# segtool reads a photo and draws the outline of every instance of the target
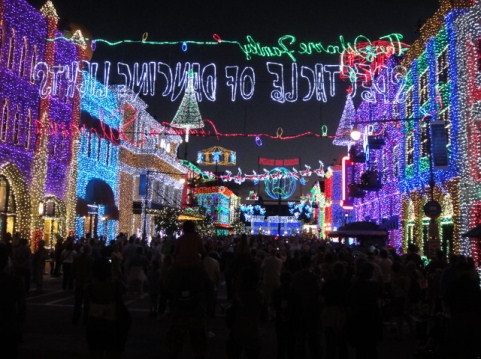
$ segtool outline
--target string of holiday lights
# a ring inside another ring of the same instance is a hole
[[[267,57],[278,57],[285,56],[289,57],[292,61],[296,61],[295,55],[300,55],[325,54],[336,55],[351,54],[361,58],[367,62],[372,62],[380,55],[401,55],[406,52],[409,46],[401,42],[404,36],[398,33],[393,33],[380,37],[379,40],[372,41],[364,35],[357,35],[352,42],[347,42],[341,34],[336,44],[327,44],[320,41],[314,41],[298,42],[296,37],[292,35],[284,35],[278,38],[276,46],[265,45],[255,41],[251,35],[246,35],[246,43],[236,40],[227,40],[223,39],[217,34],[213,34],[213,41],[178,40],[174,41],[156,41],[148,40],[149,32],[144,32],[140,40],[135,40],[127,39],[116,41],[110,41],[106,39],[98,38],[83,38],[82,41],[90,41],[92,50],[95,50],[98,43],[102,43],[110,46],[117,46],[127,44],[137,44],[163,46],[180,45],[183,52],[187,51],[189,45],[204,46],[218,46],[222,44],[233,44],[239,46],[248,61],[254,56]],[[80,41],[79,39],[62,36],[58,36],[46,39],[49,41],[57,41],[62,40],[72,42]],[[297,47],[293,46],[297,43]]]
[[[272,180],[286,178],[291,178],[294,180],[302,181],[304,177],[309,177],[316,174],[319,178],[325,176],[324,164],[319,160],[319,168],[315,169],[308,165],[304,165],[306,169],[300,171],[294,168],[292,171],[281,174],[271,174],[267,169],[263,169],[263,173],[258,173],[253,169],[251,174],[244,173],[239,167],[237,174],[233,175],[231,171],[227,170],[225,175],[217,175],[208,171],[203,171],[203,176],[206,178],[216,178],[221,180],[224,182],[233,182],[240,184],[248,180],[252,180],[256,184],[260,181]]]

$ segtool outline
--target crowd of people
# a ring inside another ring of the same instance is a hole
[[[46,249],[44,241],[39,241],[32,252],[28,241],[18,237],[7,237],[0,244],[0,345],[7,350],[7,357],[15,358],[25,317],[26,294],[44,291],[43,280],[46,270],[52,276],[61,276],[62,290],[74,292],[74,306],[71,318],[73,325],[86,325],[86,342],[93,358],[120,356],[128,340],[132,318],[124,301],[124,297],[148,299],[150,316],[168,323],[166,343],[170,358],[177,358],[188,335],[195,358],[208,358],[207,341],[216,334],[211,325],[216,316],[222,316],[228,333],[225,348],[226,358],[260,358],[263,351],[276,349],[277,358],[315,358],[346,359],[350,357],[372,359],[379,358],[378,348],[385,334],[416,339],[417,358],[475,359],[481,356],[477,338],[481,338],[481,297],[479,276],[472,259],[459,255],[441,253],[427,262],[422,259],[415,244],[411,244],[404,255],[389,247],[353,246],[300,237],[236,236],[202,238],[196,233],[194,222],[185,221],[181,237],[157,238],[150,242],[121,234],[110,243],[94,238],[58,238],[54,248]],[[275,329],[277,348],[267,348],[262,339],[262,329],[270,321]]]

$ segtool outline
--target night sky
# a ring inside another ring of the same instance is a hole
[[[168,41],[190,40],[211,41],[214,33],[227,40],[235,40],[245,43],[247,34],[263,44],[275,46],[278,38],[286,34],[293,35],[300,41],[312,41],[336,44],[340,34],[349,42],[362,33],[372,40],[391,33],[403,33],[405,43],[410,44],[418,37],[418,27],[433,14],[438,5],[438,0],[406,1],[393,1],[377,0],[297,1],[261,2],[256,6],[244,5],[238,1],[175,1],[167,3],[163,1],[132,1],[96,0],[66,1],[56,0],[54,4],[62,20],[61,26],[68,27],[71,22],[86,26],[93,38],[103,38],[113,41],[125,39],[140,40],[144,32],[149,32],[148,40]],[[216,102],[202,101],[199,105],[203,118],[212,120],[221,133],[276,133],[278,127],[283,127],[283,135],[292,135],[308,131],[320,132],[321,125],[327,125],[329,135],[334,135],[343,109],[348,83],[336,80],[336,97],[328,97],[327,104],[313,99],[307,102],[277,103],[270,98],[273,76],[266,71],[266,61],[283,63],[289,83],[292,60],[288,58],[256,58],[248,61],[237,45],[226,45],[211,47],[191,45],[185,53],[180,46],[153,46],[128,44],[115,47],[98,44],[92,61],[133,62],[161,61],[175,67],[176,62],[216,63],[218,77]],[[302,162],[317,168],[319,159],[329,166],[346,152],[345,148],[333,146],[330,138],[307,138],[285,141],[263,138],[263,146],[257,146],[253,138],[204,138],[194,137],[189,144],[189,159],[194,161],[197,150],[217,145],[236,151],[238,166],[245,172],[257,171],[258,156],[277,159],[300,157]],[[251,100],[230,101],[230,90],[225,84],[225,65],[252,66],[256,74],[255,94]],[[143,98],[149,105],[148,111],[160,121],[171,122],[182,97],[173,102],[158,91],[155,96]],[[301,56],[297,58],[298,66],[312,66],[316,63],[338,64],[338,56],[331,55]],[[30,0],[38,8],[44,1]],[[236,167],[228,169],[237,174]],[[181,147],[180,158],[185,153]],[[299,85],[299,93],[305,90]]]

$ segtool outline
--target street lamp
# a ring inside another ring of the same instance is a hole
[[[355,141],[357,141],[361,138],[362,134],[358,127],[355,125],[350,134],[351,139]]]

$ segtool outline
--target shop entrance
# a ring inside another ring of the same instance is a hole
[[[4,239],[7,234],[13,235],[15,231],[16,206],[15,197],[14,193],[11,187],[9,182],[5,176],[0,175],[0,239]]]

